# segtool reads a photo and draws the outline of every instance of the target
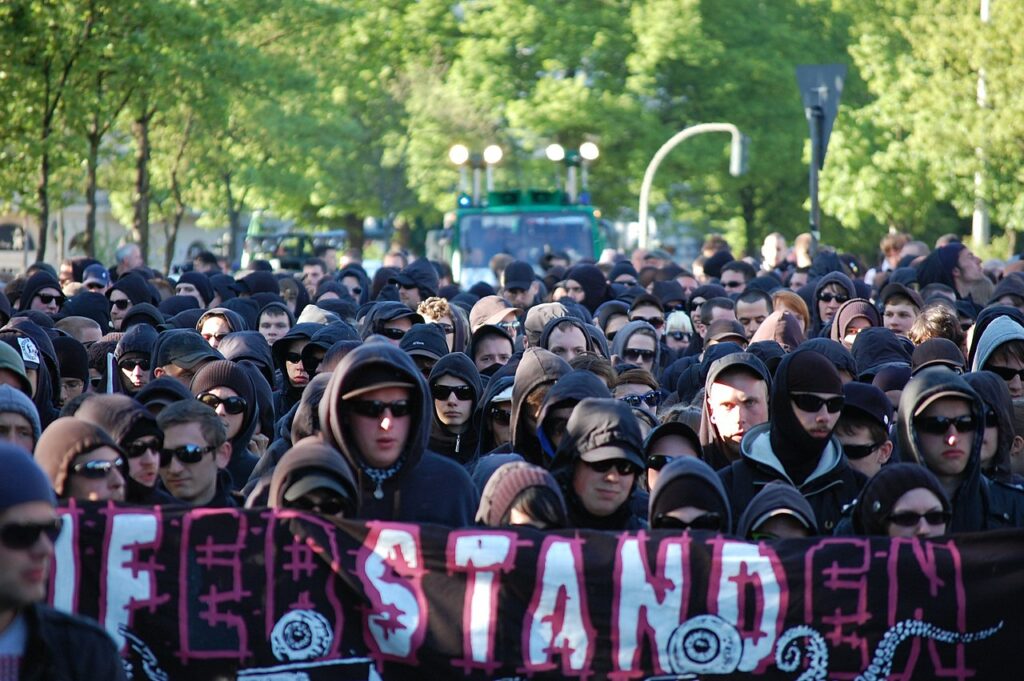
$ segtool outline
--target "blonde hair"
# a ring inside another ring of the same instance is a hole
[[[692,323],[688,315],[682,311],[674,311],[667,316],[665,327],[667,332],[681,331],[687,333],[693,333]]]
[[[445,298],[436,297],[430,297],[418,304],[417,311],[425,320],[432,321],[437,321],[442,319],[447,316],[451,318],[451,310],[449,302]]]

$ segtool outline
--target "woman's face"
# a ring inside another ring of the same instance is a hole
[[[943,507],[939,498],[930,490],[923,488],[915,488],[903,494],[894,505],[889,517],[888,532],[890,537],[935,537],[945,535],[947,526],[945,522],[931,523],[925,515],[943,512]]]
[[[822,322],[830,322],[840,306],[850,298],[844,288],[838,284],[827,284],[819,293],[817,301],[819,316]]]

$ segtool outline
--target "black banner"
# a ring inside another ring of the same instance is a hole
[[[839,680],[1008,678],[1018,673],[1024,641],[1024,531],[989,533],[936,540],[841,538],[751,543],[707,533],[636,532],[632,533],[451,530],[435,526],[372,522],[336,523],[311,515],[263,510],[199,510],[190,512],[70,503],[63,511],[66,527],[59,539],[50,595],[55,607],[96,617],[120,645],[132,678],[154,681],[235,677],[239,679],[560,678],[601,679],[750,678]]]

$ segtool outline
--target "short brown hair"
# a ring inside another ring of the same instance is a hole
[[[163,409],[157,417],[158,426],[163,431],[172,426],[197,423],[208,447],[220,447],[227,439],[226,429],[220,418],[212,408],[196,400],[185,400],[172,403]]]
[[[574,357],[569,363],[571,368],[589,371],[597,376],[611,389],[615,382],[615,373],[610,361],[604,357],[592,352],[584,352]]]
[[[811,327],[811,323],[809,311],[806,303],[800,295],[792,291],[782,289],[775,291],[772,295],[773,310],[777,310],[781,308],[796,310],[802,319],[804,326],[805,333],[808,333]]]
[[[632,368],[624,371],[617,376],[614,383],[613,388],[621,385],[630,384],[641,384],[646,385],[653,390],[658,390],[660,386],[657,381],[651,373],[645,369],[637,368]]]
[[[919,314],[908,333],[908,337],[915,345],[919,345],[929,339],[939,337],[946,338],[954,343],[959,347],[963,347],[965,336],[958,315],[945,303],[938,302],[927,305]]]

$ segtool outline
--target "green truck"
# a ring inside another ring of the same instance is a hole
[[[574,261],[584,258],[597,259],[605,247],[607,237],[605,225],[601,222],[599,210],[589,204],[568,202],[566,194],[562,191],[512,190],[488,192],[485,205],[474,205],[467,195],[461,196],[450,228],[428,238],[428,257],[451,263],[454,279],[466,287],[480,281],[498,285],[488,263],[495,254],[508,253],[518,260],[527,261],[538,270],[542,258],[546,253],[565,252]]]

